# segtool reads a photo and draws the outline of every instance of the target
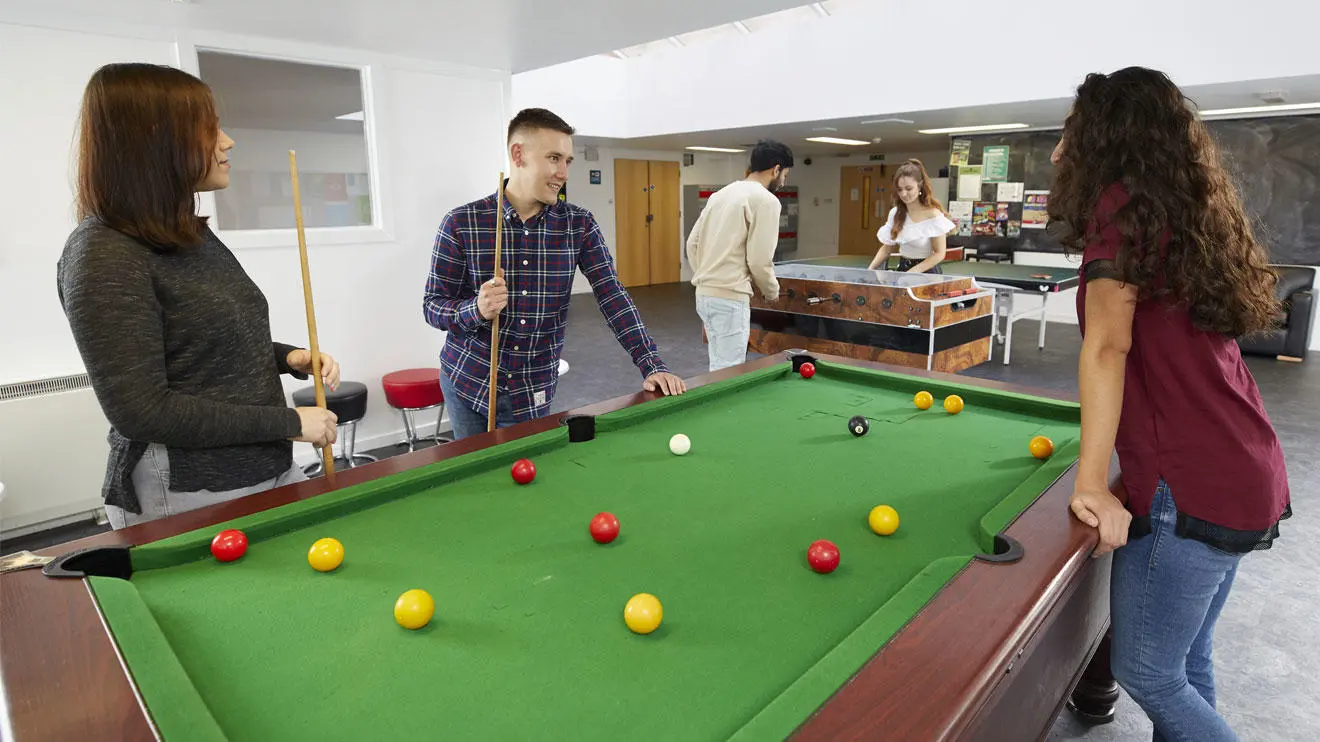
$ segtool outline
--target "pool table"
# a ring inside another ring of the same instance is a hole
[[[16,739],[181,740],[484,739],[844,740],[1036,739],[1045,735],[1099,644],[1108,623],[1108,560],[1091,558],[1096,536],[1066,511],[1078,446],[1078,405],[997,384],[834,357],[774,355],[691,380],[688,394],[667,398],[641,393],[48,550],[46,567],[0,574],[0,670]],[[392,617],[395,597],[417,587],[435,597],[435,617],[423,629],[405,630]],[[626,600],[643,591],[659,597],[665,611],[659,630],[632,634],[622,618]],[[209,552],[211,537],[224,527],[244,530],[250,546],[238,561],[219,563]],[[327,535],[343,543],[346,555],[340,568],[323,574],[308,567],[308,547]],[[805,552],[815,539],[831,539],[842,553],[838,570],[823,575],[810,569]],[[621,535],[604,546],[588,537],[588,522],[601,510],[618,516]],[[883,537],[868,528],[868,511],[883,503],[899,512],[899,530]],[[509,466],[523,457],[536,462],[535,481],[519,486]],[[1035,435],[1051,437],[1055,453],[1041,460],[1027,452]],[[690,454],[673,455],[667,442],[680,431],[693,441]],[[869,432],[854,437],[846,422],[856,414],[869,419]],[[962,413],[947,414],[940,401],[956,393],[966,402]],[[936,405],[922,412],[912,404],[917,390],[931,391]],[[794,370],[809,359],[818,367],[809,380]]]

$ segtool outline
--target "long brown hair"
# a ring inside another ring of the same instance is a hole
[[[1268,264],[1267,250],[1255,239],[1249,219],[1208,131],[1180,89],[1162,72],[1132,66],[1108,75],[1090,74],[1079,87],[1072,110],[1066,120],[1055,180],[1048,204],[1049,219],[1063,221],[1063,230],[1054,230],[1070,248],[1083,249],[1102,192],[1119,183],[1131,198],[1113,217],[1122,239],[1116,267],[1124,282],[1139,286],[1141,298],[1169,299],[1188,311],[1196,328],[1235,337],[1271,327],[1278,307],[1273,291],[1278,277]],[[1160,245],[1166,233],[1170,237],[1166,248]]]
[[[108,226],[162,250],[200,244],[207,219],[196,214],[195,191],[211,167],[218,136],[218,118],[210,88],[191,74],[166,66],[137,63],[104,65],[93,74],[84,91],[80,119],[77,195],[79,218],[96,217]]]
[[[908,159],[898,167],[892,181],[896,190],[900,178],[910,178],[916,181],[919,187],[918,201],[927,208],[933,208],[943,212],[943,206],[933,193],[933,185],[930,178],[921,161],[917,159]],[[896,239],[903,228],[908,216],[907,204],[897,198],[896,212],[891,230],[891,239]]]

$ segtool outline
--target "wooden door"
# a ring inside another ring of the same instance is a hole
[[[649,240],[650,250],[650,284],[676,283],[680,281],[680,256],[682,237],[680,209],[680,168],[678,162],[650,161],[649,168],[652,189],[650,196],[651,219]]]
[[[625,287],[642,286],[651,284],[649,233],[648,220],[650,213],[650,187],[649,164],[646,160],[615,159],[616,264],[620,280]]]
[[[880,227],[885,223],[891,196],[886,168],[881,165],[842,166],[839,215],[839,254],[874,255],[880,246],[876,235]]]

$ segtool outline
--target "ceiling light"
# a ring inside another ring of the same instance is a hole
[[[678,48],[682,48],[685,46],[682,41],[675,36],[670,36],[672,37],[668,37],[668,41],[674,46]]]
[[[1320,109],[1320,102],[1306,103],[1260,106],[1236,108],[1206,110],[1200,111],[1201,116],[1267,113]]]
[[[914,124],[914,121],[900,118],[882,118],[880,119],[876,119],[861,121],[859,125],[872,125],[886,123]]]
[[[820,127],[815,127],[810,130],[816,132],[836,132],[839,130],[835,127],[827,126]]]
[[[864,146],[872,143],[868,141],[850,139],[831,137],[808,137],[805,141],[828,144],[832,144],[854,146]]]
[[[1022,129],[1029,128],[1028,124],[1020,123],[968,126],[918,130],[921,134],[949,134],[966,133]]]
[[[623,60],[627,60],[628,56],[621,50],[615,50],[611,53],[617,58]]]
[[[351,121],[357,121],[359,122],[364,121],[364,111],[358,111],[356,112],[341,115],[334,117],[338,120]]]
[[[740,32],[745,35],[749,35],[753,32],[741,21],[734,21],[732,25]]]
[[[821,2],[815,2],[810,5],[820,18],[825,18],[830,16],[828,11]]]
[[[738,153],[746,151],[742,149],[707,146],[687,146],[687,150],[710,152],[727,153]]]

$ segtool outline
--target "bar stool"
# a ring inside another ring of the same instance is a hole
[[[439,433],[444,411],[444,398],[439,379],[439,368],[415,368],[391,372],[382,378],[382,385],[387,403],[401,412],[405,427],[406,442],[410,451],[414,451],[417,443],[423,440],[418,436],[412,413],[437,408],[436,428],[431,439],[437,444],[448,442],[452,439]]]
[[[346,462],[348,468],[352,468],[360,462],[368,463],[378,461],[375,456],[355,452],[355,435],[357,422],[364,417],[367,410],[368,388],[360,382],[343,381],[336,390],[325,390],[326,408],[338,416],[338,437],[343,455],[335,457]],[[292,396],[295,406],[316,406],[315,387],[310,386],[295,391]],[[309,476],[313,476],[321,472],[322,464],[319,459],[317,462],[304,468],[304,472]]]

